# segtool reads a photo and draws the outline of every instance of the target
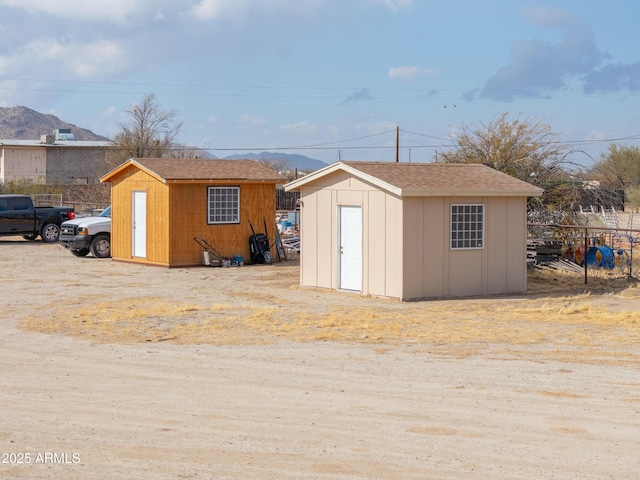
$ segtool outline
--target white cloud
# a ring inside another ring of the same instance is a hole
[[[590,141],[603,141],[613,136],[617,136],[620,134],[611,135],[611,133],[607,133],[603,131],[599,130],[590,130],[585,136],[585,140]],[[572,132],[562,132],[568,136]]]
[[[308,15],[313,13],[326,4],[328,0],[271,0],[267,2],[263,0],[199,0],[198,3],[191,8],[191,14],[199,20],[209,20],[232,17],[244,17],[250,13],[261,12],[267,14],[276,13],[290,13],[298,15]]]
[[[81,79],[91,79],[118,72],[125,68],[128,62],[124,50],[118,43],[105,40],[84,44],[47,39],[33,41],[23,46],[11,56],[0,57],[0,73],[6,74],[10,72],[14,73],[31,70],[34,64],[47,71],[50,78],[56,78],[55,73],[61,73],[65,76],[71,76]]]
[[[241,1],[233,2],[235,1],[215,0],[201,0],[199,3],[192,7],[191,11],[194,17],[201,20],[209,20],[232,14],[239,11],[245,10],[246,6]]]
[[[579,20],[575,15],[565,11],[547,7],[539,7],[531,9],[527,12],[527,16],[532,23],[544,27],[565,26],[575,23]]]
[[[240,128],[249,128],[262,127],[268,124],[267,119],[260,117],[254,116],[249,114],[241,115],[240,119],[241,125],[240,123]]]
[[[416,81],[421,78],[435,75],[436,71],[432,69],[422,68],[414,66],[401,66],[390,68],[388,74],[390,78],[394,80],[398,80],[407,83],[411,83]]]
[[[69,62],[79,78],[94,78],[103,76],[106,73],[113,73],[125,69],[128,65],[127,56],[119,44],[110,41],[102,40],[97,42],[80,46],[74,50],[76,58],[69,61]]]
[[[413,0],[374,0],[374,3],[377,4],[382,5],[386,7],[390,10],[395,12],[401,9],[410,9],[412,6]]]
[[[300,136],[315,135],[319,131],[318,125],[313,124],[306,121],[302,121],[292,124],[282,125],[278,128],[283,131],[292,133]]]
[[[107,1],[101,0],[66,0],[62,2],[47,0],[0,0],[0,6],[24,10],[28,13],[57,17],[67,20],[78,20],[107,21],[117,23],[123,23],[132,16],[151,8],[156,13],[158,8],[152,8],[159,2],[152,0],[111,0]]]

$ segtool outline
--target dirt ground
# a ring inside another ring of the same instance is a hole
[[[0,339],[0,479],[510,479],[636,479],[640,477],[640,290],[634,282],[593,277],[586,286],[580,276],[531,273],[528,295],[402,303],[397,301],[298,287],[299,269],[296,261],[236,268],[167,269],[72,256],[60,246],[0,237]]]

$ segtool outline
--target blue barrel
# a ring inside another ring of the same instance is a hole
[[[606,269],[613,269],[615,266],[615,256],[613,251],[610,247],[606,246],[592,246],[588,248],[587,261],[587,265],[590,267],[598,267]]]
[[[290,222],[286,221],[282,221],[280,222],[281,228],[281,233],[293,233],[293,224]]]

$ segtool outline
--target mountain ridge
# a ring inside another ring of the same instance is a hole
[[[0,138],[18,140],[39,140],[42,134],[52,134],[55,129],[66,128],[70,129],[76,140],[85,141],[109,141],[107,137],[96,134],[90,130],[63,121],[54,115],[50,114],[43,114],[24,106],[17,106],[15,107],[0,107]]]
[[[24,106],[0,107],[0,139],[21,140],[39,140],[43,134],[51,134],[55,129],[68,128],[74,136],[75,140],[86,141],[110,141],[107,137],[96,134],[92,131],[64,121],[51,114],[43,114]],[[305,171],[316,170],[328,166],[325,162],[298,154],[282,153],[264,151],[259,153],[249,153],[230,155],[223,159],[232,159],[270,160],[274,162],[283,161],[282,169],[297,170]]]
[[[281,160],[285,163],[284,168],[291,170],[317,170],[326,167],[328,164],[322,161],[298,154],[290,154],[264,151],[263,152],[257,153],[235,154],[223,158],[226,159],[247,159],[260,161],[261,160],[268,160],[277,161]]]

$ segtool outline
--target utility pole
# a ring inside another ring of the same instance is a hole
[[[397,126],[396,129],[396,163],[400,162],[399,161],[399,126]]]

